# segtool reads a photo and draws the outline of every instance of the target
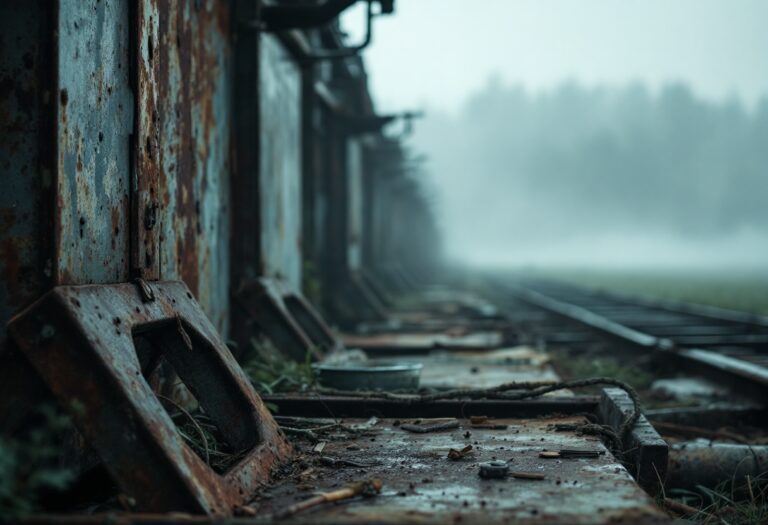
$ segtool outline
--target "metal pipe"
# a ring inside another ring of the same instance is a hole
[[[316,51],[308,54],[303,58],[314,61],[318,60],[337,59],[347,58],[356,55],[370,44],[372,40],[373,25],[372,21],[374,16],[373,9],[373,0],[368,0],[366,23],[366,35],[363,41],[359,44],[355,46],[347,47],[340,49],[328,49]]]
[[[670,445],[669,461],[665,488],[694,489],[701,486],[713,489],[726,481],[734,481],[734,486],[745,485],[747,476],[753,479],[768,472],[768,445],[748,445],[716,443],[704,439]]]
[[[318,5],[262,5],[260,21],[265,31],[284,31],[294,29],[306,29],[320,27],[329,23],[343,11],[359,0],[328,0]]]

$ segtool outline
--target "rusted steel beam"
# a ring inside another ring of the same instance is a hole
[[[151,300],[133,284],[57,287],[9,322],[8,332],[56,398],[70,413],[76,426],[97,453],[121,489],[136,500],[138,509],[167,512],[180,511],[213,515],[231,515],[234,506],[251,499],[260,485],[269,479],[270,470],[290,456],[291,448],[248,380],[186,286],[180,282],[150,283],[155,299]],[[224,474],[217,474],[183,441],[174,424],[153,391],[147,379],[161,358],[165,359],[195,397],[233,451],[244,456]]]
[[[229,297],[229,241],[228,228],[231,209],[229,201],[230,145],[233,118],[231,2],[187,0],[141,0],[135,2],[134,51],[136,107],[134,151],[135,159],[135,182],[131,199],[133,210],[131,268],[133,275],[155,280],[184,280],[219,331],[227,332]]]
[[[278,409],[280,415],[303,417],[368,417],[372,415],[395,418],[419,418],[466,417],[470,415],[485,415],[491,417],[534,417],[549,414],[575,414],[597,411],[598,401],[597,396],[576,396],[564,398],[545,398],[522,401],[496,400],[442,400],[431,402],[409,402],[374,398],[330,396],[310,396],[293,394],[264,396],[264,400],[275,405]]]
[[[642,414],[630,432],[625,438],[624,445],[627,458],[631,463],[630,470],[640,486],[650,494],[657,494],[662,488],[666,477],[669,451],[667,444]],[[626,392],[615,388],[605,388],[601,396],[598,411],[600,421],[618,431],[622,423],[634,409],[633,404]]]

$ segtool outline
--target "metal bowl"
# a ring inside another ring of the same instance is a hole
[[[317,374],[317,378],[321,386],[342,390],[416,390],[419,386],[420,376],[423,365],[419,363],[399,362],[375,359],[362,362],[337,363],[329,364],[317,364],[312,366]]]

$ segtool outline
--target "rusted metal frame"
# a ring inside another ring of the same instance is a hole
[[[645,416],[641,415],[627,436],[623,437],[626,458],[630,463],[630,471],[643,489],[650,494],[654,495],[660,493],[667,474],[669,450],[668,445],[649,422]],[[604,388],[599,403],[598,412],[599,418],[602,423],[610,426],[615,432],[619,431],[622,424],[634,410],[634,406],[627,393],[622,390],[614,388]]]
[[[432,418],[451,417],[462,418],[471,415],[485,415],[491,417],[534,417],[555,414],[571,415],[583,413],[595,413],[598,407],[598,396],[576,396],[564,398],[547,397],[523,401],[497,400],[441,400],[430,402],[401,401],[378,398],[368,398],[318,395],[312,396],[294,394],[264,395],[265,402],[274,404],[279,411],[280,415],[302,417],[355,417],[362,418],[372,416],[398,418]]]
[[[62,405],[68,409],[78,429],[99,455],[121,489],[136,500],[139,508],[152,511],[182,511],[224,516],[253,496],[261,484],[269,479],[270,470],[289,456],[291,450],[271,416],[188,289],[181,282],[163,282],[151,284],[157,300],[146,303],[137,287],[132,284],[56,287],[9,323],[9,334]],[[215,473],[184,442],[144,376],[143,364],[135,346],[134,337],[149,337],[173,367],[230,444],[243,458],[223,476]]]
[[[326,351],[331,351],[342,346],[315,310],[298,292],[291,290],[288,285],[272,278],[260,278],[242,287],[236,294],[236,299],[241,308],[247,313],[250,322],[255,323],[263,334],[272,342],[277,349],[296,361],[303,362],[309,356],[314,360],[320,360]],[[238,344],[244,344],[249,341],[243,341]]]

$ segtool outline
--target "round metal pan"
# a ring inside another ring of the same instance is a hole
[[[400,362],[374,359],[369,361],[359,362],[324,364],[313,364],[320,386],[342,390],[418,390],[421,371],[423,366],[419,363]]]

